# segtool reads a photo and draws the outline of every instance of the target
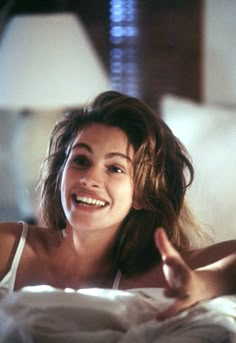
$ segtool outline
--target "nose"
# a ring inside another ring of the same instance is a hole
[[[81,174],[80,183],[83,185],[89,187],[97,187],[97,188],[101,187],[103,181],[102,178],[101,171],[99,171],[99,168],[95,167],[90,167],[90,168],[85,171],[84,172],[82,176]]]

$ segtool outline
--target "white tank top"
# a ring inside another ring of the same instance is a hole
[[[21,236],[19,242],[9,271],[3,278],[0,282],[0,287],[1,293],[13,292],[14,291],[16,276],[17,271],[22,254],[25,244],[28,232],[28,224],[22,222],[23,227],[22,230]]]
[[[119,269],[118,272],[116,274],[113,284],[112,289],[118,290],[119,288],[122,274],[121,273]]]
[[[17,271],[22,254],[25,244],[28,232],[28,224],[23,222],[22,223],[23,226],[21,236],[13,259],[12,264],[9,271],[3,278],[0,282],[0,289],[1,293],[5,293],[12,292],[14,291],[16,276]],[[119,270],[116,274],[112,287],[112,289],[119,289],[120,282],[122,274]]]

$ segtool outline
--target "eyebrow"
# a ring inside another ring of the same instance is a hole
[[[109,152],[109,153],[105,155],[105,159],[108,159],[113,157],[117,157],[117,156],[125,159],[129,162],[131,163],[133,162],[131,158],[127,155],[119,152]],[[86,149],[89,153],[93,153],[93,151],[90,146],[85,143],[77,143],[72,146],[72,150],[82,148]]]

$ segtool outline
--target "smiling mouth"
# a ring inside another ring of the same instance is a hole
[[[75,194],[75,201],[78,203],[83,204],[89,206],[93,206],[104,207],[106,204],[106,202],[99,200],[94,199],[89,197],[80,196],[76,196]]]

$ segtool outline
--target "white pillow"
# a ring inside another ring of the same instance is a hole
[[[191,206],[196,214],[202,222],[208,225],[215,231],[214,240],[219,241],[231,239],[236,239],[236,202],[235,198],[236,194],[236,111],[230,110],[223,108],[198,104],[186,99],[182,99],[171,95],[167,95],[163,97],[161,104],[161,113],[164,120],[174,133],[183,143],[187,148],[193,160],[193,164],[195,169],[195,180],[187,195]]]

